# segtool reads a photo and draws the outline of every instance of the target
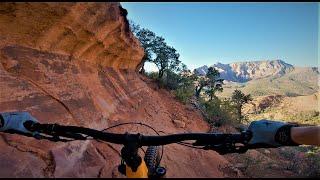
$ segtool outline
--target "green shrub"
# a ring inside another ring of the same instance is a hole
[[[312,111],[306,111],[300,112],[296,114],[290,114],[288,117],[289,120],[294,121],[298,121],[296,122],[301,123],[314,124],[315,125],[320,123],[319,119],[320,121],[319,111],[314,111],[314,110]]]
[[[193,95],[194,94],[193,89],[177,88],[179,89],[177,89],[173,92],[175,92],[175,95],[177,99],[185,104],[188,102],[188,101]]]
[[[209,101],[202,102],[205,113],[208,115],[209,119],[207,120],[211,125],[218,126],[218,127],[224,125],[228,124],[231,125],[235,125],[237,124],[236,117],[236,110],[229,100],[221,100],[217,98],[214,99]]]
[[[311,154],[307,155],[306,159],[307,163],[307,167],[306,165],[304,169],[303,167],[302,173],[307,176],[305,177],[311,177],[309,178],[314,177],[312,178],[320,177],[320,155],[319,153],[317,154]]]
[[[158,72],[145,72],[145,75],[150,78],[155,80],[155,78],[156,80],[158,76]]]
[[[319,111],[314,110],[310,112],[311,117],[318,117],[319,115]]]
[[[181,78],[181,76],[180,75],[175,73],[171,71],[166,71],[166,72],[163,78],[163,84],[166,88],[171,90],[175,90],[179,88],[179,82]]]
[[[294,161],[291,162],[290,166],[294,172],[296,172],[299,176],[300,177],[306,177],[310,178],[319,177],[320,175],[320,154],[318,153],[306,153],[304,158],[294,158]]]
[[[299,177],[319,177],[320,175],[320,148],[315,146],[300,146],[296,147],[290,147],[280,148],[284,150],[280,151],[280,152],[282,156],[290,161],[289,166],[288,164],[287,169],[292,171],[296,173]]]

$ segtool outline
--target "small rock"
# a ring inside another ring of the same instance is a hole
[[[19,67],[17,65],[19,64],[18,61],[10,59],[8,59],[4,61],[3,65],[5,68],[6,69],[10,69],[15,67]]]
[[[184,122],[184,123],[188,121],[187,117],[183,116],[182,116],[180,121]]]
[[[194,107],[190,106],[192,105],[187,105],[186,108],[186,110],[190,111],[194,111]]]
[[[231,167],[231,171],[232,170],[234,174],[237,174],[235,175],[239,177],[241,175],[241,171],[238,169],[234,167]]]
[[[173,124],[174,123],[176,127],[180,128],[184,128],[185,126],[185,122],[178,120],[173,120]]]
[[[266,154],[270,154],[271,152],[268,150],[264,150],[265,155]]]
[[[293,172],[286,170],[284,170],[283,173],[286,174],[290,175],[295,174]]]
[[[247,167],[246,165],[242,163],[239,163],[234,166],[235,168],[244,169]]]

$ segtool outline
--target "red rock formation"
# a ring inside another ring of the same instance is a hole
[[[66,125],[78,125],[98,129],[102,129],[114,124],[125,122],[144,122],[167,133],[188,132],[206,132],[209,128],[198,112],[179,103],[167,92],[163,90],[157,91],[150,87],[148,80],[136,73],[136,68],[140,61],[143,54],[143,50],[128,28],[127,21],[119,7],[120,3],[0,3],[0,10],[0,112],[21,110],[28,111],[42,123],[58,123]],[[0,177],[118,177],[117,166],[120,162],[119,153],[121,146],[93,141],[76,141],[68,143],[55,143],[44,140],[39,141],[29,137],[0,133]],[[168,177],[221,177],[225,175],[218,168],[228,164],[224,158],[213,152],[189,149],[178,145],[170,145],[165,147],[163,165],[168,168]],[[151,133],[140,127],[128,126],[117,128],[115,132],[134,132]],[[176,127],[174,120],[185,122],[184,128]]]
[[[139,45],[138,41],[133,36],[129,29],[126,18],[121,11],[119,3],[71,3],[2,3],[0,6],[0,33],[2,45],[15,44],[31,47],[38,50],[66,55],[70,56],[79,60],[89,61],[92,63],[120,69],[135,69],[140,60],[143,55],[143,50]]]

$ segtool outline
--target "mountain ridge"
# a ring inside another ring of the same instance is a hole
[[[241,82],[247,82],[251,80],[264,78],[272,76],[280,77],[294,70],[296,67],[281,60],[262,60],[260,61],[249,61],[237,62],[225,64],[219,62],[213,65],[209,66],[205,65],[198,68],[194,69],[194,73],[201,76],[205,75],[209,67],[213,67],[219,70],[221,78],[225,79],[226,81]]]
[[[319,91],[318,78],[319,80],[319,73],[318,68],[310,67],[295,67],[292,71],[285,74],[279,77],[273,77],[271,76],[259,79],[252,80],[245,83],[233,82],[226,82],[224,87],[224,91],[221,93],[219,93],[220,96],[229,97],[232,93],[234,89],[239,89],[245,93],[249,93],[255,96],[273,95],[296,96],[310,95]]]

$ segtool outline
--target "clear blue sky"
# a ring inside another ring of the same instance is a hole
[[[181,60],[191,69],[204,65],[211,65],[217,62],[226,63],[241,61],[247,61],[273,59],[281,59],[291,64],[298,66],[318,66],[318,7],[318,3],[208,3],[172,3],[168,2],[154,3],[143,2],[139,3],[133,2],[120,3],[124,8],[128,10],[128,18],[132,20],[138,24],[151,30],[157,34],[164,37],[168,44],[176,48],[180,54]]]

